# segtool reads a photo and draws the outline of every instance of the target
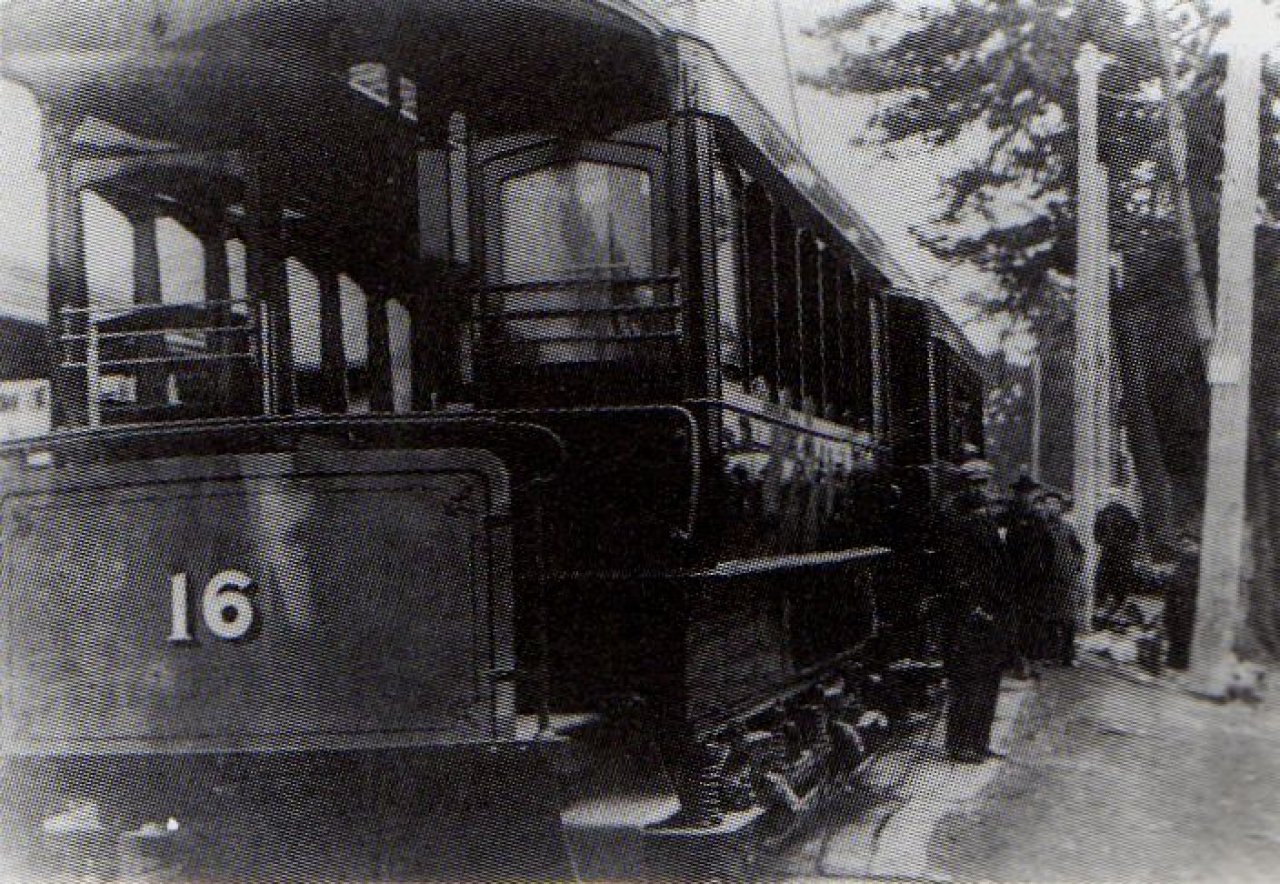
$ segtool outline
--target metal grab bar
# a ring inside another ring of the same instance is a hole
[[[664,304],[660,305],[620,305],[615,307],[567,308],[550,308],[545,310],[525,309],[503,311],[483,312],[477,318],[483,321],[511,321],[568,318],[606,318],[619,316],[678,315],[681,309],[681,305]]]
[[[147,312],[172,311],[210,312],[239,305],[247,306],[251,308],[260,302],[248,299],[227,299],[223,300],[183,303],[158,303],[101,304],[82,307],[63,306],[60,312],[65,315],[89,315],[98,313],[116,316]]]
[[[131,368],[169,366],[190,371],[238,362],[258,366],[263,375],[269,344],[263,338],[268,317],[261,315],[265,305],[245,298],[180,304],[116,304],[61,308],[63,328],[56,338],[60,347],[59,370],[84,371],[87,422],[90,427],[100,427],[103,413],[104,373],[121,373]],[[120,411],[118,407],[108,405],[108,411]],[[247,312],[237,308],[242,305],[252,308]],[[157,318],[162,325],[153,328]],[[141,327],[127,328],[135,322]],[[156,355],[126,355],[132,353]]]
[[[541,290],[569,290],[591,286],[597,287],[610,286],[633,288],[648,286],[675,286],[680,280],[675,274],[649,277],[623,277],[619,278],[601,277],[588,277],[515,283],[499,283],[483,285],[472,291],[477,295],[515,293],[526,291],[533,292]]]
[[[255,330],[248,324],[232,326],[191,326],[107,332],[97,331],[95,335],[98,341],[152,335],[178,335],[193,336],[199,334],[208,334],[249,333]],[[59,336],[59,340],[66,342],[79,341],[87,341],[91,335],[87,333],[68,333]]]
[[[248,359],[256,361],[257,357],[255,353],[238,353],[234,354],[207,354],[165,357],[141,357],[109,360],[105,359],[95,360],[92,364],[101,368],[134,365],[145,365],[179,363],[198,363],[226,360]],[[91,364],[87,361],[81,362],[64,361],[61,365],[65,368],[85,368]]]

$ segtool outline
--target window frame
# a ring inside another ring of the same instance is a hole
[[[635,169],[649,174],[650,190],[651,236],[650,275],[655,278],[669,275],[672,266],[670,212],[667,184],[666,156],[659,147],[627,141],[597,141],[569,142],[559,139],[548,139],[499,153],[480,162],[481,196],[482,210],[478,282],[485,287],[502,285],[504,216],[502,205],[503,188],[507,181],[560,165],[583,162]]]

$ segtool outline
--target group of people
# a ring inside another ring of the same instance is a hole
[[[1008,507],[998,507],[988,493],[993,471],[987,462],[974,458],[960,467],[964,484],[942,524],[939,548],[943,558],[946,584],[942,647],[952,694],[946,743],[951,758],[961,762],[979,762],[992,755],[988,746],[1003,673],[1025,678],[1033,676],[1046,664],[1074,665],[1076,628],[1084,608],[1085,549],[1065,516],[1070,503],[1063,495],[1023,475],[1011,487],[1015,497]],[[1144,587],[1136,561],[1142,528],[1131,507],[1115,492],[1093,520],[1092,535],[1100,554],[1094,578],[1096,607],[1104,619],[1123,613],[1130,598]],[[1200,548],[1198,534],[1190,528],[1179,535],[1173,566],[1163,578],[1165,634],[1168,640],[1166,665],[1177,670],[1188,668],[1195,621]]]
[[[988,745],[1003,673],[1010,669],[1015,676],[1029,677],[1036,666],[1046,663],[1073,664],[1084,548],[1065,516],[1067,502],[1063,495],[1022,476],[1012,487],[1015,499],[1005,511],[998,511],[987,493],[993,471],[985,461],[971,460],[960,468],[965,483],[943,525],[941,543],[947,586],[942,644],[951,690],[951,710],[948,717],[947,750],[953,761],[977,764],[993,754]]]

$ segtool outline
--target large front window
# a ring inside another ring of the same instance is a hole
[[[514,177],[502,183],[502,255],[500,265],[501,282],[509,284],[625,279],[651,276],[653,247],[651,178],[646,170],[594,162],[580,161],[551,166]]]
[[[522,364],[559,364],[626,360],[637,355],[637,345],[674,336],[677,327],[670,282],[655,276],[654,202],[650,172],[639,168],[591,161],[574,161],[544,167],[509,178],[500,184],[498,252],[480,310],[485,336],[504,362]]]

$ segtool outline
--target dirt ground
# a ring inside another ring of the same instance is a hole
[[[1241,704],[1219,705],[1191,697],[1165,681],[1141,684],[1121,668],[1088,667],[1048,671],[1014,726],[1009,757],[980,800],[964,810],[947,814],[934,829],[929,845],[930,865],[952,880],[1037,881],[1280,881],[1280,699],[1252,707]]]

